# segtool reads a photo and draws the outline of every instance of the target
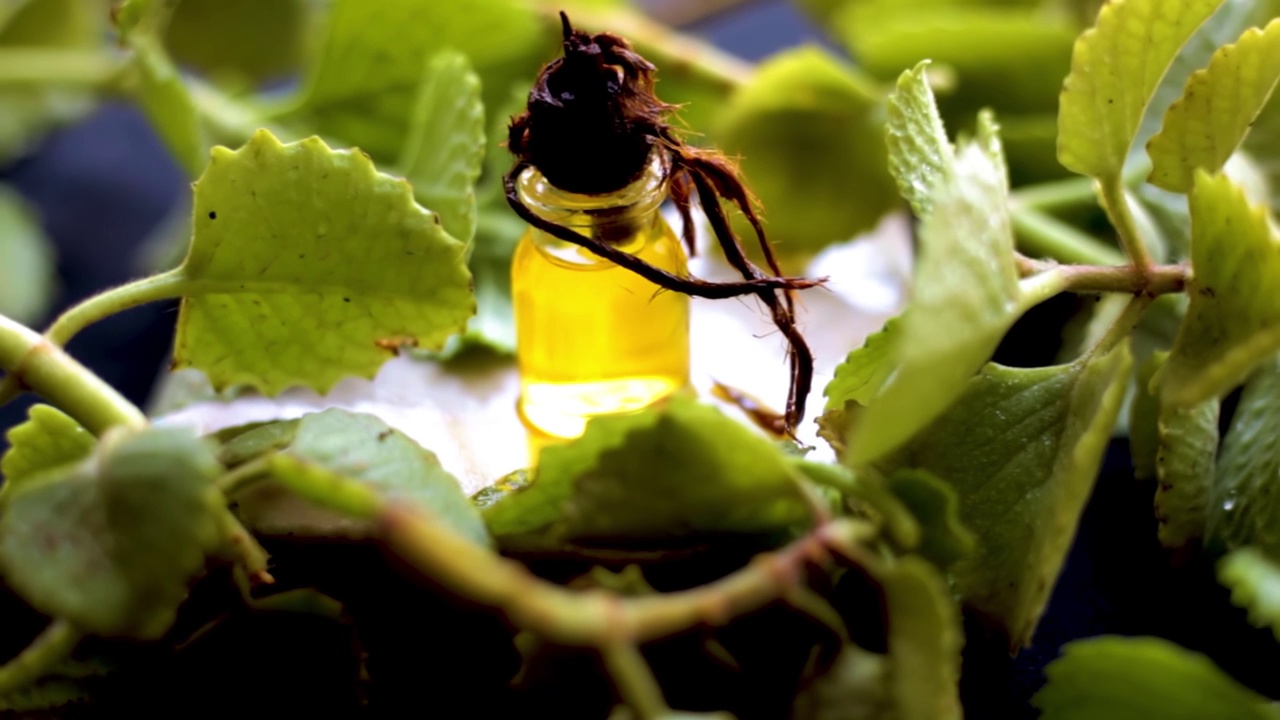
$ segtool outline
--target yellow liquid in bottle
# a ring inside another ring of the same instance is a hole
[[[513,258],[512,285],[517,332],[517,354],[521,378],[520,415],[529,428],[546,436],[545,440],[579,437],[591,417],[641,410],[687,386],[689,371],[689,297],[666,290],[579,247],[530,229],[521,241]],[[687,274],[684,250],[668,224],[656,213],[619,247],[658,267],[682,275]]]

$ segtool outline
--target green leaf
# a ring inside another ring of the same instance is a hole
[[[531,486],[502,497],[483,512],[491,532],[504,544],[610,541],[678,538],[700,533],[774,533],[807,525],[809,514],[799,475],[792,462],[769,441],[711,407],[678,396],[662,407],[631,415],[595,418],[579,440],[543,450]]]
[[[1155,478],[1157,471],[1157,459],[1160,449],[1160,436],[1158,424],[1160,412],[1159,389],[1153,386],[1153,380],[1167,358],[1168,352],[1155,352],[1138,369],[1135,379],[1136,388],[1133,394],[1129,411],[1129,429],[1130,451],[1136,479],[1145,480]]]
[[[97,453],[78,466],[57,468],[25,482],[9,499],[0,521],[0,566],[6,582],[38,611],[71,621],[76,627],[98,635],[156,639],[169,629],[190,582],[204,569],[207,555],[221,545],[221,496],[211,483],[221,470],[209,446],[182,428],[151,428],[128,436],[122,432],[104,438]]]
[[[968,383],[964,395],[941,417],[903,449],[878,465],[885,473],[908,467],[927,470],[951,485],[960,501],[960,520],[976,537],[976,551],[950,568],[958,590],[968,605],[1006,631],[1014,648],[1027,644],[1069,549],[1117,417],[1131,364],[1127,348],[1123,346],[1103,356],[1083,359],[1069,365],[1022,370],[990,365]]]
[[[844,362],[836,367],[833,378],[824,389],[824,395],[827,399],[826,410],[842,409],[849,401],[865,406],[870,404],[883,387],[893,372],[894,345],[900,323],[896,317],[887,321],[881,329],[867,336],[862,347],[849,353]]]
[[[1189,309],[1176,337],[1162,383],[1162,401],[1186,408],[1234,388],[1260,361],[1280,348],[1280,297],[1269,290],[1280,283],[1280,245],[1272,235],[1266,209],[1251,207],[1242,191],[1223,175],[1212,176],[1199,170],[1190,198],[1192,225],[1191,257],[1192,275],[1188,282]]]
[[[862,720],[893,717],[888,698],[887,682],[888,662],[884,655],[869,652],[853,645],[845,644],[827,672],[802,689],[796,696],[791,714],[791,720]]]
[[[22,197],[5,185],[0,185],[0,313],[17,321],[30,324],[39,321],[48,310],[54,290],[54,260],[52,247],[33,211]]]
[[[724,152],[740,158],[745,180],[767,211],[769,236],[781,254],[795,256],[811,255],[832,242],[845,241],[873,227],[897,202],[891,177],[887,176],[880,91],[870,80],[823,50],[807,47],[778,53],[761,65],[751,80],[735,92],[724,109],[715,137]]]
[[[0,501],[8,498],[23,483],[45,471],[82,460],[90,455],[97,443],[96,438],[73,419],[52,406],[37,403],[29,409],[26,421],[11,428],[6,435],[10,447],[0,459],[0,469],[5,481],[0,491]]]
[[[1253,547],[1243,547],[1232,552],[1220,560],[1217,568],[1220,582],[1231,590],[1231,601],[1234,605],[1247,609],[1250,623],[1260,627],[1270,627],[1275,635],[1280,640],[1280,567],[1260,550]]]
[[[83,0],[28,0],[17,3],[17,7],[0,27],[0,49],[88,50],[101,48],[108,13],[100,4]],[[0,165],[27,151],[48,130],[57,125],[77,120],[93,108],[94,100],[92,90],[55,84],[28,84],[0,88],[0,149]],[[111,61],[105,53],[102,60],[104,67]],[[0,10],[0,20],[4,19],[4,10]]]
[[[243,383],[273,394],[300,384],[322,393],[350,374],[371,377],[400,344],[438,349],[475,309],[462,244],[443,231],[437,216],[414,204],[409,184],[378,173],[367,156],[355,151],[332,151],[316,137],[282,146],[268,131],[260,131],[238,152],[215,147],[209,167],[196,185],[194,204],[194,236],[191,250],[180,271],[188,282],[179,316],[174,355],[174,368],[195,367],[205,372],[216,390]]]
[[[903,720],[960,720],[961,712],[958,690],[960,671],[960,652],[964,639],[959,612],[943,578],[923,559],[909,556],[874,574],[881,585],[887,618],[889,695],[896,712],[893,717]]]
[[[929,62],[924,61],[899,76],[896,89],[889,97],[887,105],[887,137],[889,168],[902,197],[908,201],[916,215],[923,219],[931,214],[935,188],[954,171],[955,152],[948,138],[926,75]]]
[[[1205,718],[1262,719],[1274,717],[1266,707],[1266,699],[1239,684],[1205,657],[1160,638],[1146,637],[1100,637],[1066,644],[1063,656],[1045,668],[1049,683],[1033,698],[1033,704],[1042,710],[1041,720],[1126,720],[1132,718],[1160,718],[1164,720],[1201,720]]]
[[[850,2],[832,21],[833,33],[873,76],[887,81],[905,69],[927,59],[952,72],[959,91],[941,98],[945,116],[952,122],[969,122],[981,108],[991,108],[1001,115],[1053,111],[1057,105],[1056,88],[1069,69],[1071,47],[1078,30],[1067,22],[1049,17],[1038,8],[1013,8],[1006,2],[994,7],[987,3],[877,1]]]
[[[1085,32],[1075,43],[1070,73],[1064,81],[1059,106],[1059,161],[1074,172],[1098,178],[1118,178],[1140,126],[1145,111],[1165,73],[1183,46],[1224,0],[1186,0],[1172,4],[1163,0],[1114,0],[1101,7],[1095,27]]]
[[[331,409],[303,416],[300,420],[266,424],[238,435],[222,448],[220,455],[225,461],[246,463],[256,456],[265,458],[269,474],[279,482],[250,488],[237,496],[239,511],[248,526],[263,534],[311,537],[369,537],[374,530],[360,518],[349,518],[320,508],[283,489],[296,490],[302,485],[354,481],[376,492],[382,500],[407,503],[424,509],[463,536],[481,545],[490,543],[484,524],[454,477],[441,467],[435,455],[373,415]]]
[[[954,168],[937,187],[933,200],[933,211],[923,220],[919,235],[920,246],[911,303],[901,318],[901,337],[897,344],[897,371],[871,405],[856,413],[848,454],[855,465],[874,460],[904,443],[941,413],[963,392],[967,381],[987,362],[1007,330],[1020,314],[1018,277],[1013,254],[1014,241],[1009,218],[1007,177],[995,127],[988,115],[983,117],[977,137],[960,149]]]
[[[128,42],[134,53],[130,64],[132,72],[130,90],[169,151],[190,177],[198,177],[206,164],[210,145],[199,113],[179,73],[157,40],[144,33],[130,34]]]
[[[1275,402],[1280,393],[1280,357],[1273,356],[1253,374],[1245,385],[1222,445],[1217,467],[1216,480],[1208,507],[1208,532],[1212,545],[1225,549],[1233,549],[1251,545],[1280,558],[1280,495],[1274,478],[1280,477],[1280,403]]]
[[[923,557],[941,568],[945,569],[971,553],[975,546],[975,538],[963,525],[959,518],[959,501],[953,488],[929,472],[920,470],[903,469],[894,473],[889,480],[889,489],[914,515],[921,529],[921,541],[916,551]]]
[[[557,47],[549,28],[525,0],[490,0],[478,3],[450,3],[433,0],[335,0],[328,21],[328,29],[296,113],[309,119],[318,132],[358,146],[380,160],[395,160],[402,150],[429,58],[445,47],[451,48],[467,56],[484,82],[486,107],[496,107],[515,81],[530,88],[540,63],[551,59]]]
[[[1193,74],[1187,83],[1182,99],[1172,105],[1165,117],[1163,129],[1149,142],[1148,151],[1154,165],[1149,182],[1171,191],[1190,192],[1197,168],[1217,173],[1241,144],[1280,80],[1280,20],[1269,23],[1266,29],[1249,28],[1236,43],[1220,48],[1213,56],[1208,67]]]
[[[1158,423],[1159,449],[1156,462],[1158,484],[1155,496],[1155,514],[1159,524],[1158,534],[1161,542],[1168,549],[1183,549],[1205,536],[1207,508],[1214,479],[1215,462],[1219,440],[1219,402],[1216,397],[1190,408],[1161,407]]]
[[[467,244],[472,241],[476,227],[475,184],[480,175],[485,148],[485,118],[480,93],[480,79],[472,70],[466,56],[452,51],[444,51],[431,58],[424,72],[398,166],[412,185],[419,202],[439,215],[447,232]]]
[[[164,38],[165,47],[176,61],[216,80],[227,80],[237,85],[281,78],[297,70],[303,57],[304,43],[313,12],[308,6],[317,4],[306,0],[181,0],[172,11]]]

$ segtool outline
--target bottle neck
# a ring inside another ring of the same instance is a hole
[[[521,201],[535,214],[547,221],[570,229],[600,242],[633,252],[638,252],[650,230],[661,220],[659,209],[667,194],[669,166],[663,153],[653,151],[642,175],[636,181],[616,192],[599,195],[589,195],[566,192],[554,186],[535,168],[529,167],[517,178],[516,187]],[[535,231],[535,239],[545,248],[568,244],[541,231]]]

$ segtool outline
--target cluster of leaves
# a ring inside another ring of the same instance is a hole
[[[1279,112],[1269,100],[1280,77],[1280,23],[1270,5],[1226,0],[1113,0],[1094,15],[1084,2],[806,2],[852,49],[862,71],[814,48],[787,52],[743,76],[709,62],[664,75],[664,98],[691,101],[691,121],[735,153],[770,211],[771,230],[797,258],[863,230],[904,198],[921,223],[912,303],[838,368],[821,424],[840,462],[816,463],[691,400],[592,423],[581,440],[547,449],[533,475],[508,478],[468,500],[433,455],[375,417],[332,410],[200,436],[153,423],[56,348],[87,323],[142,302],[181,296],[174,364],[202,370],[217,388],[247,386],[270,394],[298,384],[324,392],[343,376],[370,376],[401,345],[440,350],[452,337],[510,348],[505,279],[511,244],[522,228],[497,206],[501,126],[558,34],[547,7],[517,0],[456,4],[411,0],[286,3],[262,17],[252,3],[134,0],[115,7],[117,54],[93,39],[28,41],[53,18],[95,17],[93,3],[26,0],[0,9],[0,94],[9,60],[59,60],[82,85],[71,95],[16,72],[15,93],[30,111],[10,147],[106,90],[136,99],[176,159],[196,179],[178,267],[87,301],[38,335],[0,314],[0,362],[9,391],[25,385],[50,399],[10,433],[0,503],[0,572],[9,588],[52,622],[27,650],[0,669],[0,702],[19,709],[74,700],[86,671],[81,639],[181,641],[187,592],[212,568],[228,566],[249,606],[273,596],[263,537],[374,540],[438,587],[506,617],[524,661],[511,686],[533,689],[564,647],[591,649],[615,685],[599,714],[674,718],[669,704],[755,715],[777,707],[795,717],[958,718],[962,607],[1004,634],[1013,650],[1031,643],[1112,434],[1127,420],[1137,474],[1159,481],[1153,508],[1170,549],[1224,554],[1220,574],[1253,621],[1280,631],[1274,388],[1280,373],[1280,309],[1267,291],[1280,269],[1271,186]],[[1197,655],[1159,640],[1107,638],[1069,646],[1037,701],[1047,716],[1268,716],[1266,702]],[[1114,294],[1091,315],[1078,347],[1052,367],[1016,368],[989,363],[997,346],[1027,309],[1062,291]],[[769,668],[769,688],[684,698],[671,688],[653,641],[689,637],[694,650],[749,678]],[[612,3],[583,3],[576,21],[628,35],[661,68],[681,47]],[[782,650],[765,633],[735,633],[745,614],[775,609],[804,626]],[[1062,217],[1098,201],[1119,242],[1091,238]],[[226,43],[222,35],[259,21],[292,40],[276,43]],[[234,89],[297,70],[302,84],[282,97]],[[556,583],[529,570],[548,557],[570,564],[572,582]],[[1010,177],[1058,177],[1066,169],[1089,179],[1013,189]],[[670,563],[712,557],[714,572],[671,578]],[[20,239],[32,220],[0,203],[0,216]],[[1244,385],[1233,417],[1220,423],[1220,397]],[[1062,167],[1042,164],[1046,137]],[[887,91],[871,78],[898,78]]]

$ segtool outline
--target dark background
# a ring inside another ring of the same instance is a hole
[[[962,688],[967,715],[972,718],[1034,718],[1028,700],[1043,682],[1041,671],[1067,641],[1107,633],[1162,636],[1209,655],[1231,675],[1272,697],[1280,694],[1274,669],[1280,657],[1271,633],[1250,629],[1215,581],[1210,564],[1199,558],[1185,559],[1176,569],[1157,544],[1151,508],[1153,487],[1132,479],[1125,442],[1114,441],[1064,572],[1031,647],[1011,659],[1003,645],[970,619]],[[33,154],[0,172],[0,179],[11,183],[37,207],[58,251],[59,307],[64,308],[97,291],[135,278],[140,244],[189,189],[183,176],[136,109],[108,102],[84,122],[52,133]],[[249,620],[186,663],[203,673],[225,673],[229,657],[255,682],[240,681],[240,690],[274,689],[287,701],[281,709],[324,716],[357,700],[339,683],[327,683],[347,669],[332,651],[335,629],[303,619],[266,628]],[[154,380],[167,361],[176,305],[164,303],[138,308],[89,328],[71,343],[71,353],[136,403],[145,403]],[[758,59],[790,45],[824,41],[806,19],[785,2],[750,2],[685,28],[747,59]],[[996,359],[1019,366],[1053,362],[1063,324],[1077,301],[1060,297],[1023,318]],[[171,694],[193,687],[174,676],[152,675],[137,690],[153,694],[165,682]],[[397,579],[357,578],[381,602],[397,594]],[[0,428],[20,422],[32,400],[29,396],[0,410]],[[420,634],[405,629],[406,637],[430,645],[435,630],[419,628]],[[2,646],[16,651],[27,638],[6,636]],[[20,603],[7,599],[8,617],[22,616]],[[456,657],[457,665],[488,662],[484,657]],[[255,704],[264,713],[272,705]]]

